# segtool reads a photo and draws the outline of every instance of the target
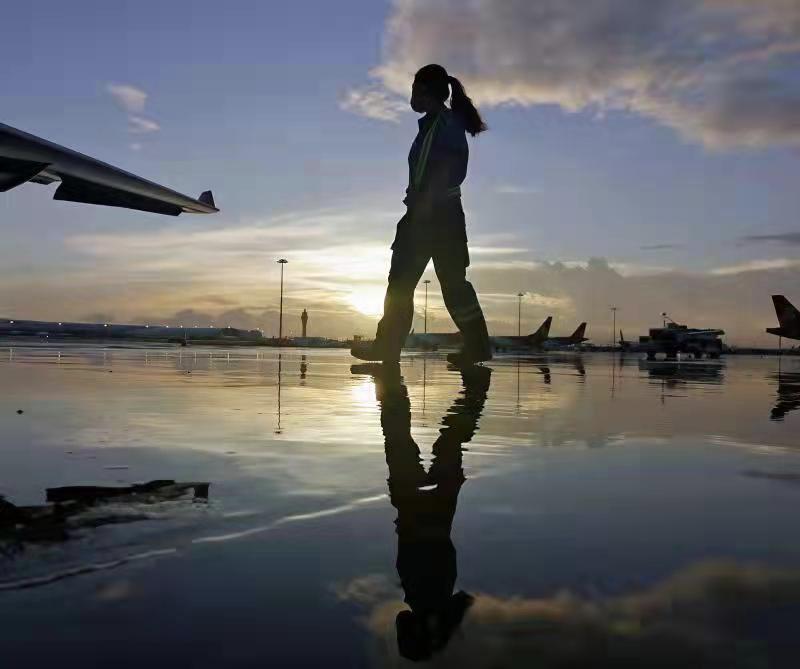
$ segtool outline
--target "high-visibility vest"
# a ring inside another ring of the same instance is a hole
[[[431,149],[438,127],[443,123],[442,114],[438,114],[431,123],[423,139],[421,150],[415,166],[412,184],[413,190],[419,192],[425,175]],[[445,197],[460,197],[461,191],[459,185],[448,189],[445,193]]]

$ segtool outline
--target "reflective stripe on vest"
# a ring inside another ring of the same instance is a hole
[[[431,148],[436,130],[440,122],[441,115],[437,115],[433,121],[424,138],[419,157],[415,169],[413,184],[414,189],[418,191],[421,185],[427,165]]]

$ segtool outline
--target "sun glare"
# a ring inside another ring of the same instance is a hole
[[[374,287],[361,287],[351,293],[348,299],[350,305],[355,309],[361,313],[368,316],[380,316],[383,312],[383,303],[385,292],[385,288],[376,286]]]

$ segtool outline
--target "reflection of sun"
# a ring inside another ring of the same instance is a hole
[[[380,316],[383,312],[383,303],[385,292],[385,288],[376,286],[362,286],[355,290],[348,296],[348,300],[351,306],[363,314],[369,316]]]
[[[370,379],[365,379],[361,382],[356,384],[351,387],[351,398],[353,406],[362,407],[374,407],[376,403],[375,387],[374,382]]]

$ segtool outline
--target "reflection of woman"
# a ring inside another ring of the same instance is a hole
[[[462,467],[462,444],[469,442],[474,435],[488,392],[491,370],[479,366],[462,371],[464,394],[456,400],[443,420],[439,436],[433,446],[433,462],[427,474],[420,461],[420,451],[410,434],[410,406],[407,390],[395,368],[386,369],[376,377],[376,392],[381,408],[381,423],[385,439],[385,450],[389,473],[390,502],[397,508],[396,530],[398,539],[397,568],[409,610],[399,612],[396,622],[399,651],[405,658],[416,660],[428,658],[445,646],[463,618],[473,599],[463,591],[453,594],[457,575],[456,551],[450,536],[458,495],[465,479]]]
[[[363,360],[396,362],[413,321],[413,299],[414,291],[428,263],[432,258],[447,310],[465,339],[462,351],[447,357],[452,362],[461,366],[491,359],[491,349],[484,317],[474,289],[466,279],[469,256],[460,187],[466,176],[468,160],[467,132],[474,136],[486,129],[484,122],[460,82],[439,65],[431,64],[420,69],[415,76],[410,103],[413,111],[426,114],[419,122],[419,131],[409,152],[409,184],[405,201],[407,212],[397,226],[383,314],[374,342],[358,343],[350,350],[354,356]],[[444,104],[451,97],[451,107]]]

